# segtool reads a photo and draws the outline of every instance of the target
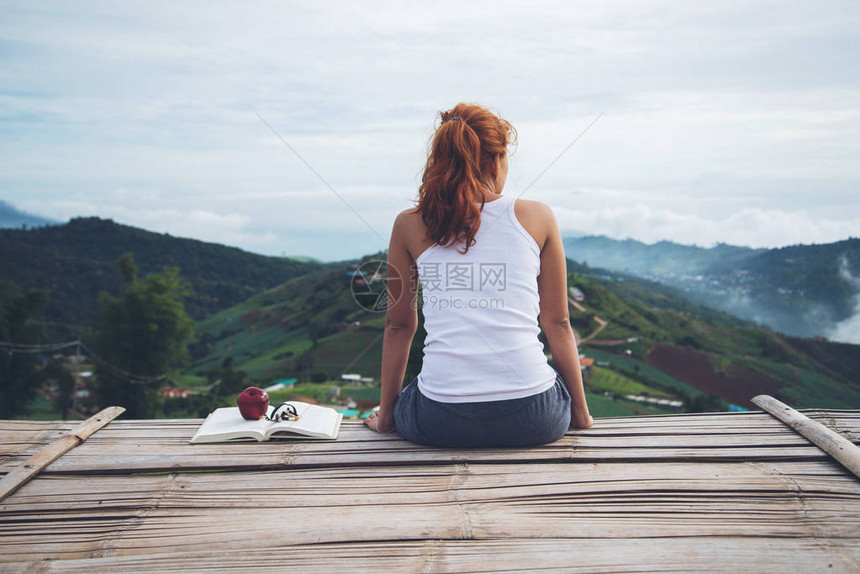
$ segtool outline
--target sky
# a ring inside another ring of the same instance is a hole
[[[758,247],[831,242],[857,235],[860,228],[860,5],[856,1],[778,2],[501,2],[0,2],[0,198],[25,211],[61,221],[80,216],[99,216],[146,229],[237,246],[253,252],[341,260],[385,250],[395,215],[413,205],[438,112],[462,101],[481,103],[511,121],[520,133],[504,192],[551,205],[564,234],[601,234],[650,242],[669,240],[708,247],[720,242]]]

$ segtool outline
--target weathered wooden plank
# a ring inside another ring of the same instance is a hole
[[[69,423],[34,421],[0,421],[0,474],[7,472],[48,444],[67,434],[76,424]]]
[[[659,449],[641,448],[595,449],[579,448],[574,452],[559,450],[496,452],[484,451],[468,452],[410,449],[401,451],[369,450],[358,450],[354,452],[330,452],[289,447],[282,452],[257,452],[250,449],[245,453],[230,452],[196,456],[149,453],[143,453],[133,456],[121,450],[109,451],[115,458],[109,463],[94,456],[76,456],[54,464],[47,470],[52,473],[114,473],[260,469],[359,466],[377,466],[407,464],[420,465],[447,464],[452,462],[497,463],[513,462],[528,463],[547,461],[578,463],[621,461],[634,462],[652,460],[698,462],[742,460],[756,461],[777,460],[819,460],[827,458],[819,449],[812,447],[753,449],[713,448],[709,449],[693,448]]]
[[[765,413],[744,413],[739,415],[723,414],[686,415],[681,417],[637,417],[633,419],[608,419],[585,431],[574,431],[553,444],[529,449],[452,450],[425,448],[409,444],[395,435],[376,435],[356,421],[345,422],[338,441],[303,441],[191,445],[187,443],[200,421],[117,421],[89,442],[50,466],[46,471],[56,473],[113,472],[296,467],[326,465],[332,466],[378,464],[443,464],[454,461],[495,462],[518,461],[684,460],[695,461],[743,459],[747,460],[814,459],[824,455]]]
[[[752,399],[753,403],[762,408],[780,420],[811,441],[831,456],[860,479],[860,448],[844,437],[820,423],[809,418],[774,398],[767,395],[760,395]]]
[[[88,438],[98,430],[124,412],[126,408],[120,407],[108,407],[83,422],[71,433],[53,442],[29,458],[4,476],[0,481],[0,502],[19,488],[52,462]]]
[[[860,483],[844,469],[766,413],[719,414],[603,419],[592,429],[570,433],[559,442],[534,449],[462,451],[416,447],[393,436],[374,435],[355,422],[345,423],[340,440],[190,446],[187,442],[200,421],[117,421],[59,460],[0,505],[0,570],[111,571],[224,569],[324,571],[357,569],[371,556],[389,570],[478,572],[545,570],[604,572],[629,571],[770,571],[781,568],[805,571],[855,571],[860,551]],[[811,414],[842,431],[860,428],[859,413],[823,411]],[[175,470],[167,474],[132,474],[159,468]],[[39,433],[48,427],[25,424],[25,432]],[[116,456],[116,465],[96,464],[99,458]],[[187,472],[204,468],[241,470],[226,472]],[[14,426],[0,420],[0,433]],[[263,463],[271,470],[248,470]]]
[[[145,472],[170,470],[259,468],[292,466],[389,464],[394,463],[432,464],[454,461],[496,462],[517,461],[526,462],[530,461],[670,460],[721,460],[745,457],[750,460],[821,458],[825,455],[810,445],[789,443],[770,446],[740,443],[723,445],[702,443],[694,440],[686,441],[678,437],[671,439],[674,444],[662,445],[656,442],[622,441],[613,442],[602,440],[576,442],[568,439],[544,448],[468,451],[423,448],[403,442],[341,444],[277,442],[262,445],[249,443],[213,446],[190,450],[184,445],[132,442],[93,445],[84,451],[65,457],[48,468],[45,472]]]
[[[125,440],[105,440],[78,448],[46,468],[47,473],[71,473],[148,472],[182,470],[276,468],[285,467],[406,464],[442,464],[450,462],[513,462],[560,461],[597,462],[613,460],[677,460],[681,461],[750,460],[813,460],[827,457],[819,449],[797,438],[784,435],[757,435],[710,437],[679,435],[662,440],[658,437],[632,437],[569,436],[550,445],[529,449],[450,450],[419,447],[393,437],[383,440],[321,442],[317,441],[288,441],[189,446],[183,441],[126,435]]]
[[[672,440],[676,435],[690,436],[701,435],[702,441],[709,437],[717,443],[725,437],[727,441],[746,436],[762,445],[772,445],[776,441],[791,441],[782,423],[765,413],[746,413],[732,414],[719,413],[675,416],[632,417],[617,419],[600,419],[595,428],[571,433],[584,447],[594,443],[589,441],[628,437],[631,446],[637,441]],[[146,448],[148,444],[160,449],[168,444],[180,448],[179,452],[186,453],[186,443],[201,421],[196,420],[116,421],[111,427],[100,432],[100,440],[117,440],[126,445],[133,440],[135,452]],[[55,439],[64,428],[50,428],[54,423],[42,423],[31,421],[0,421],[0,429],[7,428],[5,443],[0,439],[0,472],[10,470],[23,456],[31,454],[50,439]],[[387,449],[400,440],[395,435],[383,436],[373,435],[360,422],[346,421],[338,441],[326,444],[325,449],[340,452],[346,450],[372,450],[378,447]],[[843,433],[853,433],[860,437],[860,415],[850,411],[814,411],[814,415],[821,417],[823,422]],[[555,459],[558,455],[551,448],[540,450],[538,458]],[[30,437],[16,438],[16,428],[29,427]],[[231,445],[232,452],[238,454],[249,451],[247,445]],[[43,435],[31,445],[25,443],[37,434],[46,432],[54,434]],[[283,442],[273,448],[282,453]],[[213,445],[196,445],[198,449]],[[4,452],[18,454],[2,456]],[[207,465],[195,465],[201,469]],[[710,451],[709,456],[718,454]],[[689,443],[693,448],[697,443]],[[170,466],[160,465],[162,469]]]
[[[329,469],[317,468],[282,471],[260,471],[143,475],[110,475],[96,476],[56,475],[39,478],[0,506],[0,512],[18,514],[23,512],[103,510],[95,507],[110,502],[112,508],[132,507],[171,489],[171,498],[191,497],[200,508],[245,507],[249,496],[286,497],[282,502],[300,506],[304,500],[312,500],[314,504],[348,505],[359,493],[365,502],[408,503],[417,493],[433,498],[436,493],[450,490],[452,477],[458,477],[460,489],[471,493],[469,500],[511,499],[517,493],[543,495],[541,488],[565,488],[567,492],[594,492],[615,498],[614,490],[628,494],[635,492],[652,492],[655,481],[667,484],[669,490],[714,495],[769,491],[825,493],[829,496],[860,496],[860,486],[838,465],[829,461],[815,463],[713,463],[698,465],[679,463],[639,463],[634,466],[624,463],[573,465],[538,463],[526,466],[514,464],[473,464],[419,467],[413,466]],[[169,501],[163,500],[160,507],[169,506]],[[248,495],[249,484],[253,484],[253,493]],[[631,476],[630,468],[636,468],[635,476]]]
[[[226,550],[254,547],[261,551],[286,545],[380,540],[545,538],[629,538],[725,536],[856,538],[860,527],[860,484],[838,466],[828,462],[817,464],[772,464],[717,463],[702,465],[657,463],[588,465],[534,464],[525,471],[521,465],[456,465],[445,467],[416,467],[321,469],[286,471],[125,476],[56,476],[39,478],[8,499],[0,514],[0,560],[62,559],[168,552],[178,554],[214,545]]]
[[[511,539],[484,541],[430,540],[283,546],[261,553],[254,547],[229,552],[209,547],[190,553],[108,557],[7,564],[12,571],[69,572],[133,572],[172,571],[195,572],[227,569],[252,572],[285,570],[309,573],[351,571],[374,566],[393,572],[560,572],[614,573],[619,572],[644,573],[682,571],[686,572],[769,573],[780,570],[804,572],[824,571],[838,573],[855,572],[860,546],[855,541],[826,544],[815,538],[774,539],[768,543],[769,552],[763,557],[761,540],[740,537],[694,538],[649,540],[635,539]]]

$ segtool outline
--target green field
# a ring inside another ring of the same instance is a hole
[[[646,385],[626,376],[604,367],[593,366],[588,369],[586,373],[585,380],[586,387],[593,391],[607,391],[613,394],[620,395],[647,395],[662,398],[672,398],[673,395],[655,388]]]
[[[622,417],[629,416],[655,414],[665,414],[665,412],[655,408],[624,400],[618,400],[599,394],[590,393],[586,392],[586,398],[590,414],[595,418]]]
[[[593,358],[600,363],[608,363],[612,370],[622,373],[646,385],[669,394],[683,394],[691,396],[704,394],[688,383],[679,380],[669,375],[663,371],[637,358],[589,347],[583,350],[583,355]]]

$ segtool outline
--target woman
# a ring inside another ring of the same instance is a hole
[[[371,429],[382,433],[394,430],[411,443],[450,447],[532,446],[558,440],[570,427],[587,428],[593,424],[585,399],[577,350],[568,312],[566,264],[561,237],[552,210],[542,203],[502,195],[508,169],[507,149],[517,135],[511,124],[480,106],[462,103],[440,114],[442,121],[433,138],[416,207],[400,213],[394,223],[388,254],[388,302],[383,348],[380,410],[364,420]],[[420,278],[427,335],[421,374],[400,394],[412,338],[417,328],[417,298]],[[539,336],[538,317],[552,352],[555,371],[547,362]]]

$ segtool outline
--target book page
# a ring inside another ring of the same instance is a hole
[[[299,417],[298,421],[285,421],[273,423],[267,433],[268,438],[278,433],[294,433],[310,437],[335,439],[338,433],[342,415],[333,409],[298,401],[287,401],[296,408]]]
[[[264,419],[256,420],[247,420],[242,417],[237,407],[228,407],[217,409],[209,415],[191,440],[192,443],[220,441],[235,439],[248,439],[260,441],[264,440],[266,431],[272,423]]]

